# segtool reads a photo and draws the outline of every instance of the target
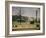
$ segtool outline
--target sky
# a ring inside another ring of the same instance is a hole
[[[40,17],[40,9],[36,8],[26,7],[12,7],[12,15],[19,15],[20,13],[20,9],[21,11],[21,15],[23,16],[32,17],[36,17],[36,10],[37,12],[37,17]]]

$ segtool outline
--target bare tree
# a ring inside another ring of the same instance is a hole
[[[17,16],[19,17],[19,21],[21,25],[21,8],[20,6],[18,10],[19,12],[18,11]]]

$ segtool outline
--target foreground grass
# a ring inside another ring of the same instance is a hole
[[[21,22],[21,25],[20,22],[14,22],[16,21],[12,22],[13,27],[11,28],[16,29],[20,29],[18,30],[22,29],[20,30],[27,29],[29,30],[30,29],[36,28],[36,24],[29,24],[29,22]]]

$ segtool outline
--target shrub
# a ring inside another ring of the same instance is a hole
[[[36,26],[39,31],[40,29],[40,25],[38,23]]]
[[[30,24],[34,24],[34,21],[30,21]]]

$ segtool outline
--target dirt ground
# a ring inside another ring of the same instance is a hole
[[[21,23],[21,24],[17,22],[13,22],[12,24],[12,26],[13,24],[12,29],[20,30],[24,30],[25,28],[25,30],[29,29],[27,30],[31,29],[32,29],[32,30],[37,28],[36,25],[37,24],[29,24],[29,22],[25,22]]]

